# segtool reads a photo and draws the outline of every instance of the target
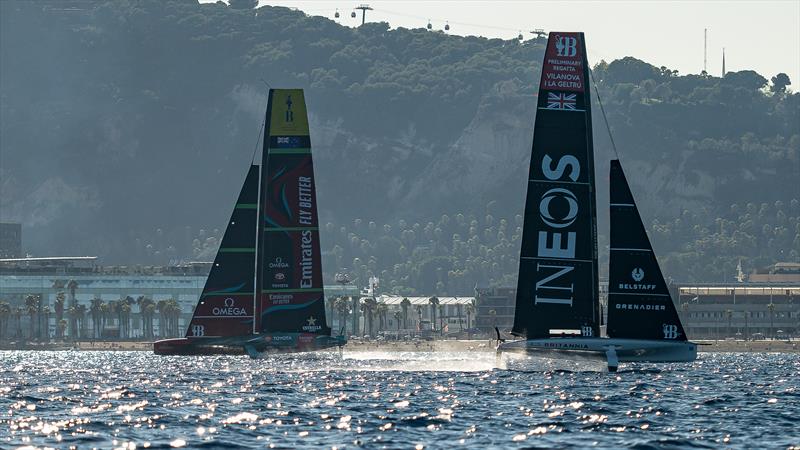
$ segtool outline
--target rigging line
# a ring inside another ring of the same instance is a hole
[[[256,155],[259,147],[259,143],[261,142],[262,135],[264,131],[266,119],[265,115],[260,126],[258,135],[253,152],[251,159],[251,165],[254,164]],[[273,87],[266,81],[262,78],[259,79],[270,89]],[[269,100],[269,95],[267,95],[267,103]]]
[[[592,82],[604,121],[612,146],[614,152],[617,159],[619,161],[619,156],[607,117],[600,95],[597,83],[593,75],[593,70],[589,67],[589,72]]]
[[[253,165],[255,161],[255,157],[259,147],[264,129],[265,125],[266,117],[263,119],[259,129],[258,137],[257,138],[251,159],[251,165]]]

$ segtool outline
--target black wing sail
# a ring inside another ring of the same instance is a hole
[[[599,312],[594,164],[592,139],[588,67],[583,33],[553,33],[549,37],[545,54],[539,91],[526,204],[517,290],[515,319],[512,333],[530,338],[546,337],[563,333],[580,333],[585,336],[598,336]]]
[[[330,335],[330,329],[326,323],[316,200],[316,190],[306,107],[303,89],[271,89],[269,95],[268,113],[263,155],[264,167],[262,195],[261,244],[263,249],[260,259],[260,330],[266,332],[283,332]]]
[[[207,280],[188,328],[186,336],[190,338],[199,338],[250,335],[253,331],[254,289],[256,234],[259,170],[258,165],[251,165],[235,205]]]
[[[607,333],[609,337],[656,340],[687,340],[685,333],[674,305],[619,161],[612,159],[610,169],[610,245],[608,311]]]

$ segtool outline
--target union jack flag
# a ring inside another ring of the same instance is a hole
[[[575,110],[576,104],[576,94],[555,93],[548,92],[547,109],[570,110]]]

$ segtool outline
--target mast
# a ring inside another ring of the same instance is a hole
[[[566,333],[587,336],[599,336],[599,309],[594,165],[591,120],[588,66],[583,33],[564,33],[550,32],[546,48],[539,90],[525,211],[514,326],[512,333],[530,338],[537,338]]]
[[[264,129],[262,145],[261,168],[259,179],[258,210],[258,218],[256,222],[257,246],[255,264],[255,276],[254,305],[255,317],[253,325],[253,333],[256,334],[262,330],[262,304],[261,297],[264,284],[262,280],[265,243],[266,236],[263,229],[265,223],[264,218],[264,206],[266,202],[266,194],[267,184],[266,180],[268,159],[270,128],[270,120],[272,111],[273,97],[273,88],[268,91],[268,99],[264,122]]]

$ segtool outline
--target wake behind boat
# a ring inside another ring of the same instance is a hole
[[[499,343],[497,352],[520,352],[541,357],[565,359],[598,359],[607,361],[609,371],[615,371],[620,362],[674,362],[691,361],[696,358],[696,344],[688,341],[665,283],[618,159],[611,162],[611,248],[609,268],[609,305],[607,337],[600,337],[600,317],[597,246],[594,162],[588,65],[583,33],[550,33],[545,54],[539,91],[523,230],[513,334],[526,339]]]
[[[181,355],[245,353],[255,358],[265,352],[294,352],[311,351],[343,346],[346,342],[344,336],[332,336],[326,321],[314,177],[307,114],[303,91],[299,89],[271,89],[269,93],[261,165],[251,164],[205,285],[184,338],[160,340],[154,343],[154,353],[164,355]]]

